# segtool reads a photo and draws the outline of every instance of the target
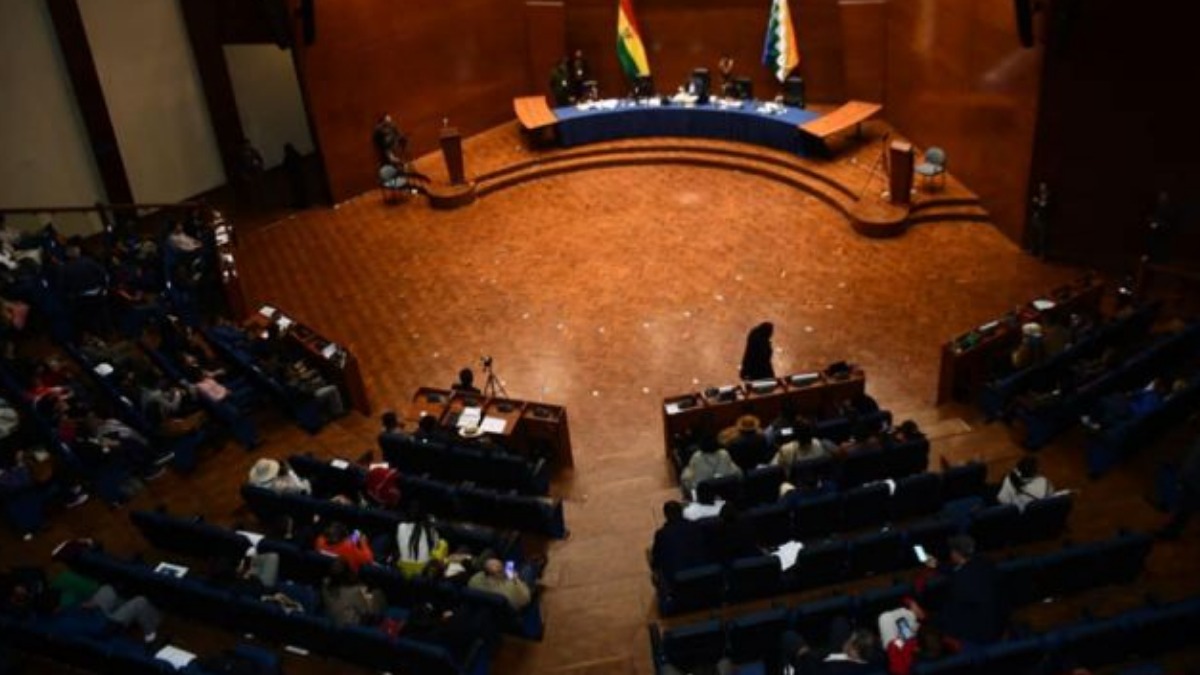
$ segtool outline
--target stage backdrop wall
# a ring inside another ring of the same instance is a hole
[[[370,139],[376,116],[388,110],[410,137],[410,148],[416,155],[436,149],[438,133],[444,117],[468,136],[513,118],[511,99],[531,90],[523,0],[340,0],[333,2],[315,1],[316,39],[312,46],[297,45],[303,83],[307,89],[314,132],[324,159],[334,200],[340,201],[376,187],[375,159]],[[299,42],[298,22],[293,23],[295,39]],[[293,9],[299,0],[289,0]],[[466,168],[471,173],[470,156]]]
[[[1200,206],[1196,186],[1200,185],[1200,134],[1196,133],[1194,106],[1188,104],[1188,89],[1200,79],[1200,66],[1189,46],[1196,37],[1190,3],[1155,3],[1152,11],[1143,11],[1117,0],[1058,1],[1054,4],[1058,27],[1048,48],[1043,103],[1032,183],[1045,179],[1052,191],[1052,209],[1048,244],[1053,257],[1112,270],[1131,270],[1144,249],[1146,229],[1158,190],[1168,189],[1180,214],[1180,232],[1171,249],[1176,262],[1187,262],[1192,269],[1200,268]]]
[[[756,97],[770,99],[780,93],[780,84],[760,61],[771,0],[635,0],[634,4],[655,83],[661,92],[675,92],[695,67],[707,66],[717,82],[717,61],[723,53],[734,57],[736,74],[752,76]],[[811,101],[841,104],[845,99],[842,38],[838,0],[789,0],[803,60],[798,73],[806,79],[806,93]],[[617,0],[566,0],[567,42],[569,49],[583,48],[604,95],[624,95],[629,87],[620,69],[615,50]],[[543,64],[537,79],[543,89],[553,63]]]
[[[1023,49],[1018,41],[1012,0],[888,0],[885,118],[922,148],[938,145],[948,152],[948,169],[981,197],[997,226],[1010,238],[1019,242],[1023,234],[1044,48]]]

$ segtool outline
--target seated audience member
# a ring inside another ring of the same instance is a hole
[[[47,494],[52,496],[57,495],[64,507],[73,508],[86,503],[90,497],[84,488],[78,472],[55,456],[51,454],[48,473],[44,470],[36,472],[31,468],[28,451],[17,450],[11,454],[0,452],[0,502],[9,496],[27,489],[43,490]],[[21,533],[28,538],[32,533]]]
[[[337,522],[332,522],[316,539],[314,548],[319,552],[341,558],[356,574],[362,565],[374,562],[374,555],[366,536],[356,530],[349,532],[344,524]]]
[[[721,431],[718,435],[718,444],[727,449],[731,458],[744,472],[770,460],[770,449],[766,444],[765,436],[760,427],[760,422],[758,418],[752,415],[744,415],[738,418],[737,423],[733,426]]]
[[[400,421],[396,412],[390,410],[383,413],[380,418],[381,426],[381,430],[378,436],[378,440],[382,448],[385,441],[390,440],[404,440],[409,436],[402,430]]]
[[[920,429],[915,421],[910,419],[893,428],[889,435],[889,442],[894,445],[898,445],[925,438],[925,434]]]
[[[880,411],[880,407],[875,399],[864,392],[858,392],[851,397],[839,403],[837,407],[838,415],[842,417],[855,418],[877,413]]]
[[[703,528],[697,523],[687,520],[683,514],[683,505],[677,501],[668,501],[663,506],[664,523],[655,534],[650,556],[652,570],[660,577],[669,581],[680,571],[713,562]]]
[[[941,564],[931,555],[925,564],[947,577],[947,586],[941,606],[931,613],[914,601],[908,603],[909,608],[923,621],[930,623],[960,646],[980,645],[993,642],[1001,638],[1006,629],[1007,617],[999,576],[992,562],[975,554],[975,541],[969,535],[954,535],[948,541],[950,559],[947,564]]]
[[[61,573],[48,583],[40,570],[25,568],[0,575],[0,614],[29,618],[36,616],[50,621],[60,630],[79,637],[105,638],[136,625],[144,642],[150,644],[158,640],[158,632],[162,619],[162,613],[142,595],[123,599],[111,585],[98,585],[93,581],[72,572]],[[69,544],[83,548],[90,546],[90,541],[83,540]],[[88,619],[94,616],[104,617],[100,625]]]
[[[719,516],[719,523],[713,532],[713,539],[711,547],[717,559],[726,565],[736,559],[761,555],[763,551],[757,546],[755,533],[748,522],[742,518],[739,510],[732,503],[727,503],[722,506]]]
[[[182,221],[176,221],[173,225],[170,233],[167,238],[167,242],[170,247],[179,253],[188,254],[194,253],[203,248],[203,243],[198,239],[188,234]]]
[[[811,427],[806,425],[795,428],[794,438],[780,445],[770,461],[771,465],[783,467],[786,472],[791,472],[794,466],[798,464],[823,458],[829,456],[836,447],[833,443],[822,439],[814,438]]]
[[[1144,387],[1126,392],[1114,392],[1102,398],[1096,405],[1091,414],[1081,418],[1081,422],[1090,429],[1097,431],[1117,426],[1124,423],[1141,418],[1161,408],[1179,388],[1166,377],[1157,377]],[[1186,388],[1186,379],[1183,383]]]
[[[1041,363],[1046,357],[1043,329],[1039,323],[1028,323],[1023,325],[1022,330],[1023,337],[1021,342],[1011,355],[1011,365],[1014,370],[1022,370]]]
[[[358,580],[355,566],[349,564],[342,560],[338,560],[331,565],[328,576],[322,582],[321,594],[322,602],[326,615],[338,626],[367,625],[375,623],[386,607],[386,599],[382,593],[373,591]]]
[[[304,396],[311,397],[317,401],[325,421],[335,419],[345,414],[345,406],[338,387],[330,383],[317,371],[300,360],[288,361],[277,358],[268,358],[263,361],[264,368],[287,388]]]
[[[150,424],[155,425],[155,433],[168,438],[176,438],[187,435],[197,430],[206,421],[206,414],[197,408],[195,403],[184,389],[172,385],[164,378],[159,378],[156,382],[144,384],[140,389],[140,408]]]
[[[503,596],[514,609],[520,610],[529,605],[532,600],[532,594],[529,584],[515,573],[508,574],[502,561],[496,558],[489,558],[484,562],[482,570],[473,575],[468,582],[468,587],[482,591],[492,593]]]
[[[1014,469],[1007,474],[996,497],[999,504],[1012,504],[1022,510],[1031,502],[1052,496],[1055,492],[1054,488],[1050,481],[1039,473],[1039,465],[1037,457],[1033,455],[1026,455],[1018,463]]]
[[[280,558],[278,553],[259,553],[247,551],[245,555],[234,559],[222,558],[216,560],[216,568],[213,574],[214,580],[223,585],[256,596],[275,588],[278,581]]]
[[[98,445],[102,453],[112,455],[119,461],[124,463],[148,481],[163,475],[164,465],[174,459],[174,453],[155,450],[144,436],[116,418],[102,418],[93,411],[88,411],[83,420],[83,429],[92,441]]]
[[[397,565],[406,578],[411,578],[420,575],[431,561],[443,562],[449,554],[449,544],[438,533],[431,518],[413,509],[406,520],[398,524],[396,533]]]
[[[270,490],[280,494],[300,494],[307,495],[311,494],[311,485],[309,481],[298,476],[291,467],[284,462],[269,458],[261,458],[255,462],[249,473],[248,482],[252,485]]]
[[[702,481],[733,474],[742,475],[742,470],[732,459],[727,451],[719,447],[710,440],[703,442],[699,450],[693,453],[687,465],[682,472],[680,480],[683,487],[688,493],[694,494],[697,484]]]
[[[790,630],[784,633],[781,640],[781,659],[785,667],[790,666],[794,675],[836,675],[844,673],[865,673],[878,671],[879,639],[869,630],[860,628],[852,631],[843,640],[831,639],[829,643],[837,645],[840,650],[822,654],[813,650],[800,635]],[[838,627],[845,622],[835,622],[835,626],[831,629],[831,633],[844,633],[848,626]]]
[[[363,491],[366,503],[372,504],[387,509],[394,509],[399,505],[402,495],[399,485],[400,472],[385,465],[376,465],[367,470]]]
[[[448,434],[440,429],[437,417],[425,414],[421,416],[418,422],[418,427],[414,435],[415,439],[428,442],[442,441],[448,439]]]
[[[469,368],[464,368],[459,371],[458,377],[458,381],[451,385],[452,390],[461,392],[478,394],[482,392],[474,384],[474,372]]]
[[[798,414],[793,403],[788,399],[782,405],[780,414],[765,428],[764,433],[768,447],[775,448],[781,443],[792,440],[796,429],[810,424],[808,420]]]
[[[864,420],[856,420],[853,424],[853,428],[847,440],[841,443],[834,452],[835,455],[843,456],[857,452],[879,449],[883,447],[883,440],[881,436],[881,430],[877,424],[870,423]]]

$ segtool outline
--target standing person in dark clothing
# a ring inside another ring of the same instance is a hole
[[[775,378],[772,362],[773,352],[772,340],[774,327],[772,322],[765,322],[756,326],[748,333],[746,345],[739,374],[742,380],[749,381]]]
[[[1028,240],[1028,248],[1031,254],[1041,259],[1045,259],[1046,255],[1048,228],[1049,230],[1049,215],[1051,202],[1049,188],[1046,182],[1040,182],[1031,203]]]
[[[1179,538],[1193,515],[1200,510],[1200,437],[1196,437],[1189,449],[1180,472],[1179,481],[1180,493],[1179,500],[1172,512],[1171,518],[1163,528],[1156,532],[1156,536],[1161,539],[1172,540]]]
[[[84,254],[78,242],[73,240],[66,248],[66,260],[59,269],[58,280],[60,289],[68,301],[72,315],[80,322],[83,330],[98,334],[108,334],[110,326],[107,307],[107,274],[103,266],[93,258]]]
[[[929,556],[925,564],[947,576],[948,583],[945,600],[929,621],[947,636],[964,645],[978,645],[994,642],[1002,637],[1007,619],[999,577],[993,562],[975,555],[975,541],[968,535],[955,535],[948,540],[949,558],[947,565],[940,565],[935,557]],[[914,603],[910,608],[920,617],[925,616],[924,609]]]
[[[683,505],[677,501],[668,501],[663,505],[664,525],[655,533],[653,546],[651,550],[651,566],[656,574],[666,580],[672,579],[679,571],[710,563],[712,557],[705,539],[705,532],[699,524],[685,519],[683,513]]]

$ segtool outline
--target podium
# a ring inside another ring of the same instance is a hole
[[[475,198],[475,185],[466,180],[461,135],[457,128],[444,126],[439,135],[439,140],[447,170],[449,183],[431,182],[427,189],[427,196],[432,207],[438,209],[449,209],[458,208],[472,203]]]
[[[451,127],[445,127],[440,131],[439,139],[450,182],[453,185],[461,185],[465,183],[465,174],[461,135],[457,128]]]
[[[911,143],[897,140],[892,142],[888,149],[889,169],[889,190],[891,203],[909,205],[913,179],[914,153]]]

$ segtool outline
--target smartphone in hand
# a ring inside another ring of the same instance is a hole
[[[505,562],[505,568],[504,568],[506,577],[511,580],[516,578],[515,565],[513,561],[510,560]]]
[[[906,617],[901,617],[896,620],[897,635],[902,639],[906,641],[911,640],[914,636],[914,632],[910,623]]]
[[[356,547],[360,543],[361,539],[361,532],[355,529],[350,536],[352,542]]]

